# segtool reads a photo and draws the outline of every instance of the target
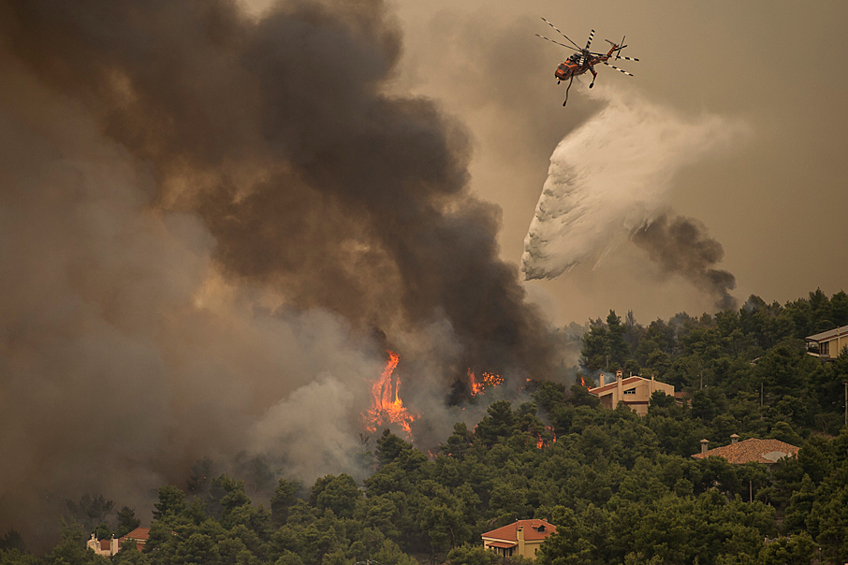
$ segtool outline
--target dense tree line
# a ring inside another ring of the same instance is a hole
[[[624,407],[605,411],[583,387],[544,382],[534,384],[531,403],[494,402],[473,430],[460,422],[431,457],[387,429],[362,457],[373,464],[373,473],[360,484],[351,475],[327,475],[310,486],[275,477],[273,495],[261,505],[250,501],[243,481],[225,474],[213,478],[202,461],[184,490],[173,485],[160,487],[149,539],[142,553],[128,547],[111,559],[115,564],[229,564],[330,565],[370,561],[385,565],[449,562],[453,565],[490,565],[501,560],[481,549],[480,534],[522,518],[546,518],[559,528],[543,545],[538,565],[593,564],[747,564],[844,563],[848,558],[848,432],[842,428],[842,382],[848,380],[848,351],[826,365],[804,353],[803,337],[848,322],[848,297],[842,292],[829,298],[819,291],[783,306],[751,297],[741,309],[693,318],[682,314],[641,327],[632,315],[593,321],[583,341],[583,377],[591,379],[601,370],[651,374],[690,395],[685,403],[656,392],[643,419]],[[110,526],[102,519],[114,509],[101,497],[87,497],[68,507],[75,519],[66,523],[61,541],[43,559],[27,554],[19,535],[12,530],[0,539],[0,564],[47,564],[104,563],[108,560],[85,551],[85,539],[92,530],[105,537],[137,525],[132,510],[124,507]],[[733,432],[746,437],[776,438],[802,447],[798,456],[767,467],[757,464],[733,465],[721,458],[693,459],[702,438],[724,446]]]
[[[826,365],[805,354],[804,338],[848,323],[848,295],[842,291],[829,298],[819,290],[781,307],[778,303],[767,304],[754,295],[737,311],[729,310],[696,318],[681,313],[667,321],[657,320],[644,327],[638,324],[629,312],[624,322],[612,310],[605,321],[593,320],[584,340],[582,354],[587,372],[624,370],[625,374],[655,375],[660,380],[674,385],[676,389],[691,392],[691,407],[714,436],[707,439],[725,440],[729,433],[767,434],[777,425],[783,428],[786,441],[797,443],[814,431],[835,434],[843,424],[844,397],[843,383],[848,377],[845,355]]]

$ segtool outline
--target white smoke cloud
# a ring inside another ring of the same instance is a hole
[[[706,114],[695,117],[682,116],[670,108],[652,103],[633,93],[606,85],[589,93],[607,103],[604,109],[561,141],[551,156],[549,172],[526,238],[521,268],[527,280],[555,278],[579,263],[598,260],[617,240],[654,221],[667,205],[674,175],[684,167],[699,160],[718,147],[725,146],[745,129],[742,125],[719,116]]]
[[[326,374],[292,392],[289,396],[271,407],[262,419],[257,422],[250,437],[250,450],[254,453],[282,457],[287,473],[310,483],[320,475],[328,473],[355,472],[351,459],[360,446],[352,432],[350,415],[354,405],[355,392],[347,385],[332,375]]]

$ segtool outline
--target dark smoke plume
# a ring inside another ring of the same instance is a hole
[[[381,0],[279,2],[259,20],[241,12],[235,0],[79,0],[0,0],[0,142],[2,163],[0,315],[0,461],[0,528],[15,524],[46,491],[68,496],[85,488],[125,502],[143,503],[145,493],[167,479],[177,483],[194,460],[279,445],[303,476],[336,470],[344,457],[349,418],[367,406],[357,390],[380,371],[383,354],[370,338],[377,327],[391,344],[405,345],[407,371],[421,370],[403,383],[409,395],[443,395],[451,378],[468,367],[545,378],[555,365],[545,323],[525,301],[515,268],[498,259],[499,210],[467,193],[470,144],[465,130],[429,100],[385,95],[402,48],[398,28]],[[305,462],[326,438],[322,461]]]
[[[388,326],[399,316],[413,324],[443,312],[468,350],[472,362],[494,363],[497,369],[518,368],[536,372],[548,368],[541,323],[525,304],[512,267],[498,260],[495,236],[499,221],[497,209],[474,200],[465,192],[470,149],[464,130],[426,100],[388,97],[380,93],[397,62],[401,40],[381,1],[279,4],[274,12],[256,23],[239,12],[235,2],[151,2],[140,8],[132,2],[91,1],[71,4],[59,2],[13,2],[5,8],[11,50],[55,88],[83,99],[98,116],[106,133],[155,166],[160,179],[158,201],[163,208],[198,210],[217,241],[217,258],[228,274],[279,285],[297,305],[329,307],[356,321]]]
[[[707,235],[705,226],[695,219],[679,216],[670,221],[667,215],[662,215],[649,225],[633,232],[631,239],[638,246],[646,251],[651,259],[666,273],[680,275],[700,289],[716,297],[716,307],[722,310],[736,307],[737,301],[729,292],[736,287],[735,277],[730,272],[711,268],[724,257],[724,250],[720,243]]]

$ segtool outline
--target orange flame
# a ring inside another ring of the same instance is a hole
[[[385,422],[394,423],[400,426],[406,433],[408,437],[412,437],[410,425],[415,419],[404,406],[399,394],[400,378],[396,377],[393,388],[391,376],[399,361],[399,357],[396,353],[389,351],[389,359],[380,377],[372,386],[372,407],[363,415],[366,431],[375,432],[377,428]]]
[[[581,378],[581,386],[585,387],[583,388],[589,388],[586,386],[585,379],[582,375]]]
[[[469,384],[471,388],[471,395],[475,396],[483,392],[487,388],[498,386],[504,383],[504,379],[499,375],[486,372],[482,373],[482,380],[477,380],[474,373],[471,369],[468,369],[467,374],[469,378]]]
[[[551,437],[550,443],[556,443],[557,440],[555,432],[551,426],[545,426],[545,431],[550,433]],[[546,442],[543,438],[542,434],[537,434],[537,439],[536,448],[541,449],[546,446]]]

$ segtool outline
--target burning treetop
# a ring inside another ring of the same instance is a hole
[[[370,432],[375,432],[378,426],[388,423],[398,424],[406,433],[409,439],[413,438],[410,425],[415,419],[404,406],[399,394],[399,390],[401,382],[399,377],[395,376],[394,387],[392,383],[392,375],[399,361],[399,355],[393,352],[388,351],[389,358],[380,377],[372,386],[372,406],[363,417],[365,422],[365,428]]]

